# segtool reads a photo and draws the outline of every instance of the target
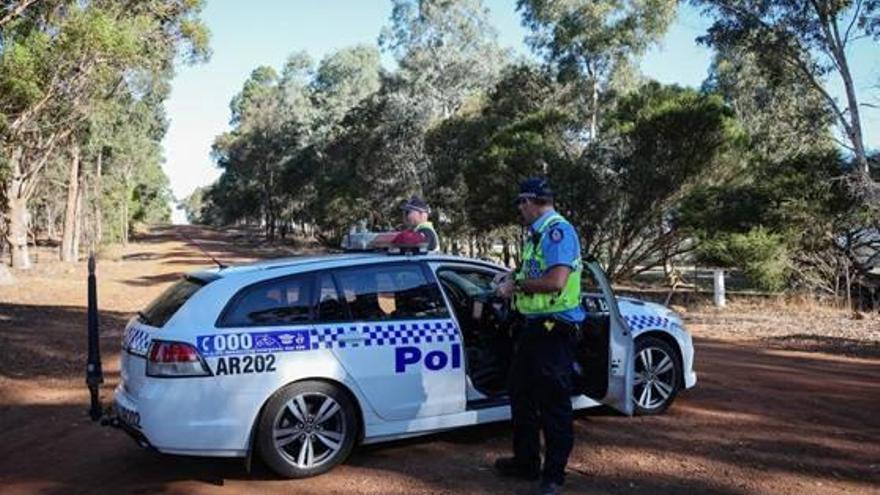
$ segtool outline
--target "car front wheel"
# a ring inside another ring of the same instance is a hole
[[[669,408],[679,391],[682,372],[680,363],[676,353],[668,343],[655,337],[647,336],[636,340],[635,353],[635,370],[633,384],[633,396],[635,404],[635,413],[639,415],[652,415],[661,414]]]
[[[334,385],[322,382],[308,381],[290,384],[281,389],[270,398],[261,416],[258,428],[257,445],[259,454],[269,467],[279,475],[292,478],[303,478],[324,473],[345,460],[353,448],[357,434],[357,424],[354,407],[347,394]]]

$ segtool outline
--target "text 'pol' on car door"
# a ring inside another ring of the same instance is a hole
[[[328,298],[337,297],[350,315],[347,320],[339,322],[339,331],[333,350],[345,369],[354,379],[376,413],[386,420],[401,420],[462,412],[465,407],[465,375],[460,334],[445,304],[432,274],[422,262],[407,261],[337,269],[320,275],[321,307],[330,304]]]

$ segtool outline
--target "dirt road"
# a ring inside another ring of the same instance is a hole
[[[576,422],[577,443],[571,459],[567,493],[608,494],[880,494],[880,363],[874,343],[851,338],[843,352],[834,346],[790,345],[776,334],[773,341],[737,334],[729,337],[702,314],[688,324],[696,338],[698,387],[682,396],[664,417],[625,418],[599,410],[580,415]],[[0,289],[0,494],[146,493],[203,494],[288,493],[311,494],[346,493],[397,494],[459,493],[527,493],[531,485],[497,479],[489,468],[494,457],[508,453],[511,428],[506,424],[479,427],[402,442],[356,449],[348,463],[321,477],[298,481],[280,480],[258,464],[249,475],[240,461],[163,456],[142,450],[121,432],[92,424],[86,416],[87,399],[82,376],[85,352],[85,267],[44,261],[31,274],[18,274],[17,284]],[[107,400],[118,379],[119,332],[130,314],[143,306],[181,272],[210,264],[180,233],[199,239],[211,252],[228,261],[279,254],[278,250],[239,242],[233,249],[229,235],[191,227],[155,231],[121,253],[119,261],[101,261],[98,268],[106,384],[102,393]],[[725,315],[725,325],[737,326],[733,309]],[[780,315],[788,322],[804,315]],[[756,319],[769,327],[773,320]]]

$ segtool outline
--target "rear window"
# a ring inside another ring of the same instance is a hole
[[[247,287],[235,296],[217,324],[221,327],[264,326],[285,325],[310,322],[312,318],[312,275],[298,275],[263,282]]]
[[[156,327],[163,327],[167,322],[180,308],[184,303],[202,287],[208,282],[194,278],[188,277],[179,281],[167,289],[157,298],[147,306],[148,307],[139,313],[139,318],[142,323]]]

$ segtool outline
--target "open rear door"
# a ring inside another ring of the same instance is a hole
[[[621,315],[610,284],[605,274],[594,257],[585,258],[585,269],[590,271],[604,299],[608,312],[608,348],[607,371],[607,388],[603,398],[594,397],[599,401],[627,415],[632,415],[634,411],[634,404],[632,395],[633,375],[634,344],[632,335]],[[590,363],[580,363],[584,368],[588,368]],[[593,395],[585,391],[586,395]]]

